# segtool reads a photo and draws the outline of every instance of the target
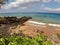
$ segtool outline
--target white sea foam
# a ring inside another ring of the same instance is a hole
[[[46,25],[51,26],[60,27],[60,25],[59,24],[55,24],[47,23],[49,24],[40,22],[32,21],[27,21],[30,23],[38,25],[42,25],[45,26]]]
[[[30,23],[40,25],[46,25],[46,23],[44,23],[33,21],[27,21]]]
[[[55,26],[60,27],[60,25],[58,24],[47,24],[50,26]]]

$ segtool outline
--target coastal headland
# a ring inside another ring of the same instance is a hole
[[[60,25],[59,24],[55,24],[45,23],[33,21],[32,21],[28,19],[32,19],[32,17],[27,17],[25,16],[20,18],[12,17],[8,17],[0,18],[0,37],[7,36],[5,37],[17,36],[21,36],[25,37],[34,38],[40,34],[43,36],[43,35],[48,36],[46,37],[48,41],[49,40],[54,44],[52,45],[56,44],[54,45],[58,44],[57,45],[59,44],[60,45]]]
[[[19,25],[13,24],[14,25],[10,24],[11,25],[7,24],[6,25],[4,24],[5,25],[1,24],[0,30],[0,34],[3,34],[7,36],[12,35],[16,35],[14,34],[18,35],[22,35],[19,33],[21,33],[27,36],[34,36],[32,37],[37,36],[37,34],[41,33],[41,32],[48,36],[54,35],[58,33],[59,35],[60,33],[60,25],[56,24],[50,24],[39,22],[29,20],[25,22],[24,21],[23,25],[17,24]]]

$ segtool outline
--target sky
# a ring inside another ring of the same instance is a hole
[[[6,2],[5,6],[4,4],[0,10],[0,13],[7,13],[20,12],[47,12],[60,13],[60,0],[9,0],[7,4]]]

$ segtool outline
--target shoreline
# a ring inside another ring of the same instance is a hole
[[[28,21],[29,23],[37,25],[41,25],[45,26],[48,25],[49,26],[60,27],[60,24],[58,24],[46,23],[34,21]]]

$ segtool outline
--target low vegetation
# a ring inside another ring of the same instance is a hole
[[[20,36],[15,36],[5,37],[1,37],[0,40],[0,45],[52,45],[52,42],[49,40],[47,40],[46,36],[42,35],[38,35],[37,37],[33,38],[26,37]]]

